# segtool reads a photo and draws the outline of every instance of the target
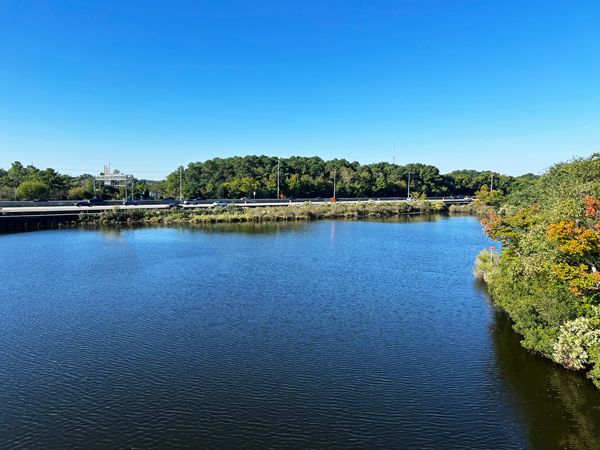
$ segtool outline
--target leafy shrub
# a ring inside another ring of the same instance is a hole
[[[579,317],[574,320],[567,322],[560,327],[560,333],[554,346],[553,360],[570,369],[579,370],[592,369],[587,373],[588,378],[592,379],[596,386],[600,388],[600,308],[596,306],[592,306],[589,310],[588,317]]]
[[[483,278],[486,283],[489,279],[492,272],[496,269],[499,264],[500,260],[500,256],[498,252],[493,253],[493,260],[492,258],[492,254],[488,249],[483,249],[476,258],[475,263],[475,267],[471,270],[475,276]]]

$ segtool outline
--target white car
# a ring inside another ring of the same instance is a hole
[[[184,200],[183,203],[185,205],[198,205],[198,202],[194,200]]]
[[[213,205],[216,206],[227,206],[227,203],[225,202],[220,201],[217,201],[213,202]]]

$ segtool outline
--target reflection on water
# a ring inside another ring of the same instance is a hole
[[[506,313],[496,308],[493,319],[490,323],[490,330],[494,352],[498,360],[501,377],[514,394],[512,401],[529,430],[529,437],[533,448],[541,450],[552,449],[600,449],[600,393],[582,373],[567,370],[545,358],[532,355],[520,345],[521,336],[513,331],[512,322]],[[484,283],[478,279],[474,284],[475,288],[490,298]]]

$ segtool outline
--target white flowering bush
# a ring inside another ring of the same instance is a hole
[[[586,369],[593,365],[592,370],[588,373],[588,377],[593,379],[595,384],[600,383],[600,308],[592,306],[590,317],[580,317],[572,321],[567,322],[560,327],[560,334],[554,346],[554,350],[553,359],[557,362],[570,369],[579,370]]]

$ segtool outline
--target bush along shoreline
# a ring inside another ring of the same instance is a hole
[[[481,221],[486,235],[501,243],[501,250],[492,263],[489,250],[482,251],[475,262],[474,274],[483,278],[488,284],[494,303],[505,310],[513,321],[515,331],[523,336],[522,345],[533,353],[543,356],[569,369],[583,372],[600,389],[600,153],[587,158],[581,158],[553,166],[503,215],[492,214]]]
[[[349,203],[336,203],[314,204],[307,202],[297,205],[273,207],[246,208],[234,205],[229,205],[225,207],[182,209],[130,209],[124,210],[117,206],[111,210],[104,211],[100,214],[80,214],[78,224],[82,226],[105,224],[144,223],[218,223],[241,222],[285,221],[331,219],[340,218],[379,218],[395,216],[405,214],[419,214],[444,213],[448,211],[447,205],[440,201],[425,201],[410,202],[365,202],[353,204]]]

